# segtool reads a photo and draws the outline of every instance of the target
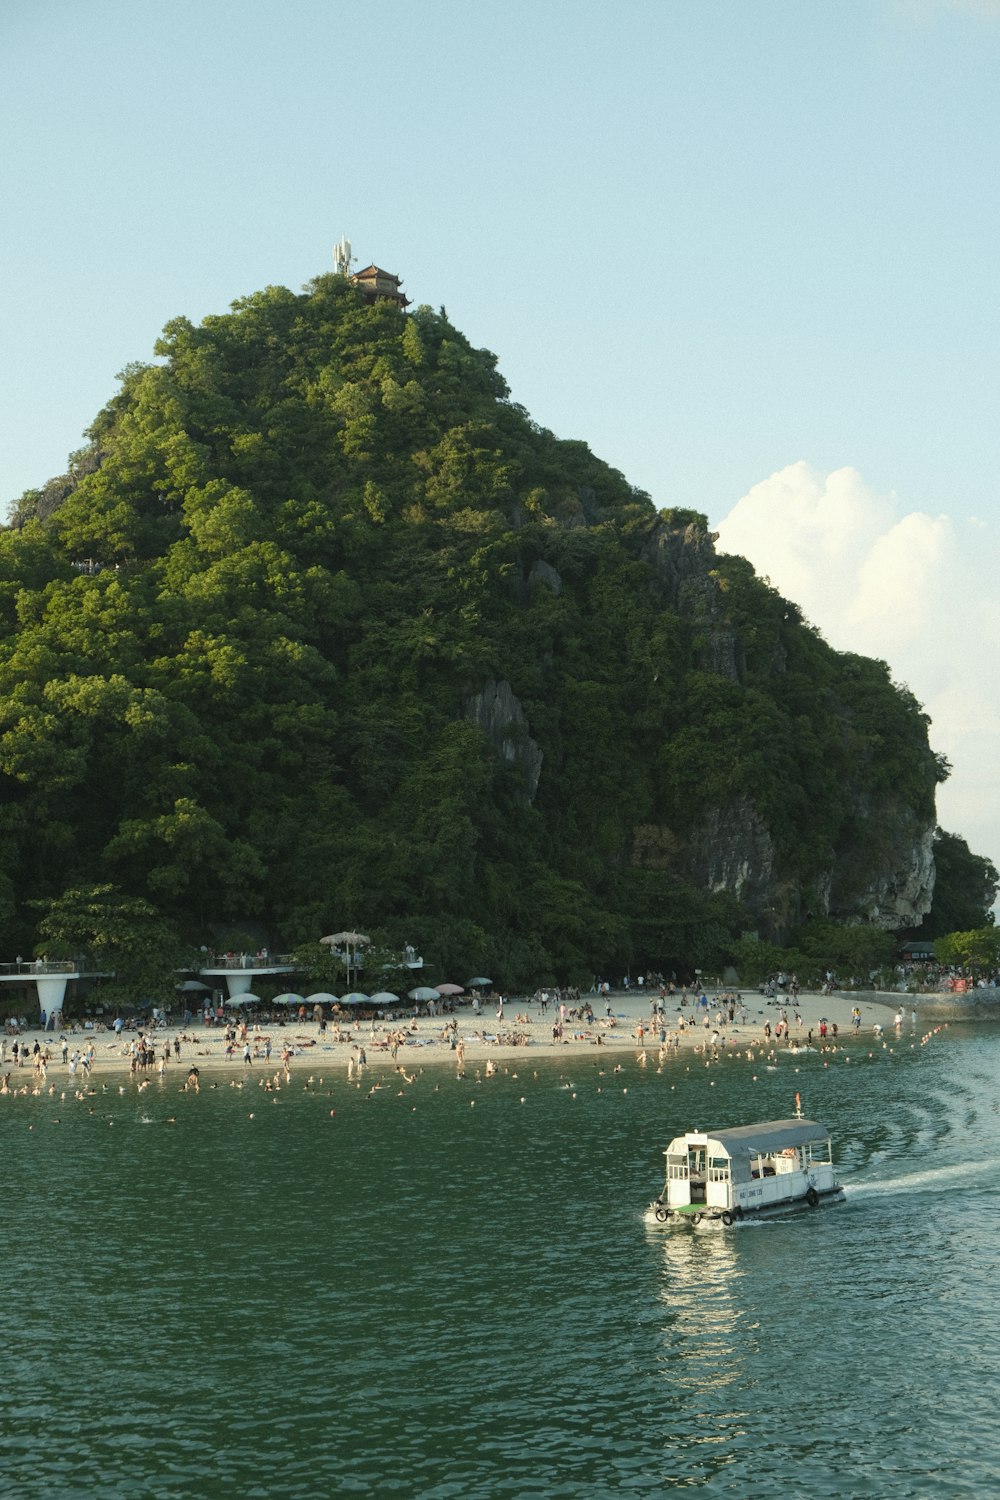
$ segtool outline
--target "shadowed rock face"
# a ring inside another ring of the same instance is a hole
[[[839,901],[848,912],[860,912],[873,924],[889,930],[917,926],[931,908],[935,883],[934,844],[935,829],[921,824],[908,809],[893,799],[881,807],[876,814],[884,843],[885,853],[876,866],[867,870],[863,878],[851,888],[841,891],[834,887],[833,901]]]
[[[716,892],[729,892],[760,916],[761,930],[776,936],[808,917],[830,917],[841,920],[862,919],[888,930],[917,925],[931,908],[935,881],[933,850],[934,826],[922,824],[907,807],[897,802],[885,805],[876,812],[875,847],[830,854],[829,866],[817,873],[806,889],[783,875],[770,831],[750,798],[739,798],[724,807],[710,806],[678,857],[677,866],[691,882]]]
[[[543,752],[529,734],[526,716],[508,681],[489,681],[482,690],[468,699],[465,706],[465,716],[477,724],[488,740],[505,760],[518,767],[522,775],[525,799],[530,802],[535,797],[543,761]]]

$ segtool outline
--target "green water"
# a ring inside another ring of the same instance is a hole
[[[7,1215],[1,1291],[6,1323],[0,1457],[9,1494],[192,1497],[377,1493],[444,1497],[654,1495],[674,1487],[732,1496],[979,1496],[1000,1491],[1000,1444],[994,1434],[999,1037],[951,1030],[927,1045],[835,1057],[800,1056],[756,1077],[740,1062],[598,1073],[593,1052],[556,1065],[516,1053],[502,1059],[520,1075],[458,1082],[448,1067],[429,1067],[406,1089],[359,1090],[303,1067],[279,1096],[225,1087],[185,1096],[173,1084],[79,1100],[0,1098]],[[807,1113],[831,1126],[849,1195],[845,1206],[716,1235],[646,1230],[640,1214],[662,1180],[662,1147],[677,1130],[787,1116],[798,1088]]]

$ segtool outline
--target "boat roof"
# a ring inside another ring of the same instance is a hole
[[[730,1157],[763,1155],[790,1146],[797,1146],[828,1137],[829,1133],[826,1127],[814,1121],[796,1118],[791,1118],[746,1126],[708,1130],[704,1132],[688,1132],[686,1136],[677,1137],[677,1141],[685,1141],[693,1136],[718,1143]]]

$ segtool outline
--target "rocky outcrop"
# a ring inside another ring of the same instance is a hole
[[[538,559],[533,564],[528,575],[527,584],[529,589],[535,586],[543,586],[549,588],[554,595],[558,596],[562,590],[562,579],[557,569],[542,559]]]
[[[691,627],[698,669],[723,675],[733,681],[741,681],[744,674],[743,650],[738,635],[728,618],[724,600],[713,570],[716,560],[714,544],[718,534],[708,531],[701,520],[684,520],[685,512],[676,520],[668,511],[654,529],[643,551],[643,559],[651,564],[666,586],[668,599]]]
[[[806,919],[829,917],[843,921],[865,921],[890,931],[917,926],[931,908],[934,886],[934,825],[922,826],[907,807],[890,800],[874,815],[861,842],[830,853],[829,867],[816,871],[805,886],[782,869],[769,828],[749,797],[738,797],[725,806],[709,807],[682,847],[661,837],[659,844],[673,856],[658,862],[675,868],[690,881],[716,893],[727,892],[741,902],[756,917],[761,934],[781,941],[789,929]],[[633,863],[650,864],[648,831],[633,851]]]
[[[934,845],[935,827],[919,825],[910,810],[891,800],[878,814],[878,840],[875,848],[867,838],[868,854],[860,877],[835,883],[831,900],[834,915],[848,916],[858,913],[870,923],[890,930],[917,927],[931,908],[935,882]]]
[[[535,797],[543,761],[543,752],[529,734],[527,720],[520,703],[508,681],[488,681],[482,690],[465,700],[465,717],[477,723],[488,740],[505,760],[518,767],[522,775],[525,799],[530,802]]]
[[[652,530],[642,552],[643,560],[649,563],[666,583],[669,602],[675,607],[679,605],[682,583],[693,580],[706,581],[715,561],[714,544],[719,534],[707,531],[702,518],[688,512],[660,512],[661,519]]]
[[[714,892],[728,892],[752,909],[765,908],[770,904],[775,878],[775,851],[770,831],[749,797],[739,797],[724,807],[709,807],[689,840],[684,862],[686,877]]]

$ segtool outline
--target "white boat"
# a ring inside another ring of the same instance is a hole
[[[693,1131],[673,1138],[666,1150],[666,1178],[664,1188],[645,1211],[645,1222],[652,1225],[730,1226],[741,1220],[842,1202],[845,1196],[833,1163],[830,1137],[824,1125],[800,1117],[705,1132]]]

